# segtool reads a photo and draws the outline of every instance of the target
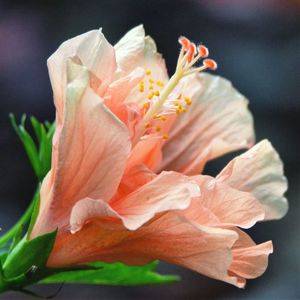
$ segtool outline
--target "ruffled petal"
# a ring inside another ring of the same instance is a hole
[[[33,235],[45,233],[66,223],[72,207],[77,201],[86,197],[108,201],[116,191],[125,170],[126,161],[129,155],[131,146],[129,133],[126,127],[99,101],[99,97],[89,88],[87,88],[89,77],[86,68],[81,68],[82,70],[79,74],[67,87],[65,108],[62,124],[57,126],[53,147],[53,157],[52,168],[41,188],[41,206],[39,218],[33,231]]]
[[[134,136],[136,124],[141,120],[142,116],[141,107],[135,102],[127,102],[125,101],[128,95],[132,93],[133,88],[141,81],[145,73],[143,68],[137,68],[130,73],[130,74],[115,81],[109,86],[105,94],[104,99],[104,103],[122,122],[126,125],[130,132],[132,137]]]
[[[119,219],[119,215],[110,207],[108,203],[100,199],[97,200],[89,198],[85,198],[77,202],[74,206],[71,213],[70,220],[70,230],[72,234],[73,234],[79,231],[87,221],[97,218],[101,217],[105,218],[110,217]]]
[[[123,217],[119,214],[106,202],[101,199],[96,199],[86,198],[77,202],[72,209],[70,220],[70,232],[75,233],[82,229],[86,222],[89,222],[96,219],[105,219],[113,217],[117,221],[122,221]],[[132,193],[152,180],[157,176],[143,165],[138,165],[127,171],[124,174],[117,191],[111,201],[109,201],[113,203],[119,200],[128,196]]]
[[[118,112],[119,108],[124,102],[127,97],[131,92],[134,87],[144,78],[145,74],[145,72],[143,68],[138,67],[128,74],[128,75],[121,78],[111,83],[106,92],[104,97],[105,103],[106,106],[110,108],[111,111],[118,115]]]
[[[159,170],[175,170],[192,175],[199,174],[203,169],[207,161],[211,160],[232,151],[251,146],[254,141],[254,134],[252,117],[247,107],[248,102],[237,90],[233,88],[230,82],[220,77],[207,74],[200,74],[193,77],[188,77],[183,83],[182,94],[194,92],[191,98],[193,102],[186,112],[180,115],[174,123],[172,128],[169,134],[169,138],[163,148],[163,161]]]
[[[262,203],[265,208],[266,213],[265,220],[278,219],[284,216],[288,209],[288,204],[286,199],[283,195],[287,189],[287,181],[283,173],[283,165],[278,154],[269,141],[265,140],[256,145],[248,151],[232,160],[222,171],[217,177],[218,181],[223,182],[235,188],[252,194]]]
[[[188,207],[192,198],[200,195],[200,191],[198,185],[187,177],[178,173],[172,172],[163,172],[154,179],[133,192],[126,197],[117,199],[110,203],[112,208],[120,215],[125,227],[131,230],[135,230],[153,218],[156,214],[172,210],[180,210]]]
[[[217,181],[216,179],[209,176],[201,176],[194,176],[193,179],[198,183],[201,190],[201,197],[194,199],[189,207],[182,212],[187,218],[197,223],[212,226],[238,226],[244,228],[250,228],[258,221],[263,220],[265,213],[263,207],[256,198],[249,193],[234,189],[227,185]]]
[[[165,81],[168,78],[165,63],[161,55],[157,51],[155,43],[151,37],[145,35],[144,26],[140,25],[133,28],[126,34],[123,37],[114,47],[116,52],[116,58],[118,69],[116,73],[116,79],[120,78],[127,75],[131,72],[137,67],[141,67],[147,70],[147,69],[151,70],[153,77],[157,80]]]
[[[91,73],[91,86],[97,85],[97,89],[100,96],[111,82],[114,72],[116,69],[116,63],[114,49],[107,41],[101,31],[102,30],[93,30],[68,40],[61,44],[57,51],[50,56],[47,63],[57,111],[58,122],[61,122],[63,114],[64,102],[66,97],[65,93],[65,89],[67,82],[66,66],[68,58],[73,58],[80,64],[86,67]]]
[[[70,232],[69,227],[63,228],[59,231],[53,248],[47,263],[48,267],[63,267],[80,265],[97,261],[106,261],[100,256],[104,255],[105,251],[112,250],[120,244],[122,240],[127,239],[132,233],[124,228],[124,226],[119,222],[114,222],[114,220],[108,219],[109,220],[101,219],[93,219],[93,222],[87,222],[82,229],[73,234]],[[117,259],[114,261],[122,261]]]
[[[73,208],[70,221],[71,225],[71,231],[76,232],[81,229],[85,222],[97,218],[115,217],[121,220],[126,228],[130,230],[135,230],[153,218],[157,214],[171,210],[184,209],[189,205],[192,198],[200,195],[199,189],[197,184],[192,182],[185,176],[172,172],[164,172],[151,181],[137,189],[123,198],[115,198],[107,205],[102,199],[92,199],[88,198],[80,200]]]
[[[114,197],[111,201],[115,201],[117,199],[123,198],[127,196],[131,193],[133,192],[147,183],[154,179],[157,175],[149,169],[144,165],[142,164],[138,164],[140,165],[136,165],[131,168],[126,170],[119,185],[118,190]]]
[[[232,261],[231,248],[238,236],[234,231],[223,229],[214,228],[193,224],[173,213],[167,213],[142,228],[126,239],[110,252],[104,253],[101,258],[110,262],[119,259],[125,263],[130,264],[142,264],[157,259],[188,268],[206,276],[231,283],[237,285],[236,279],[228,275],[228,269]]]
[[[147,166],[150,170],[154,170],[157,169],[160,164],[162,160],[162,151],[161,153],[162,140],[160,137],[159,139],[153,138],[149,138],[140,141],[136,144],[131,153],[127,163],[127,169],[129,169],[136,165],[141,164],[143,164]]]
[[[240,230],[235,230],[239,234],[239,238],[235,244],[234,244],[232,252],[233,256],[233,261],[229,268],[229,273],[233,276],[237,276],[238,280],[242,288],[245,284],[247,279],[251,279],[256,278],[260,276],[266,271],[268,264],[268,258],[269,254],[273,253],[273,246],[271,241],[256,245],[250,237],[244,232]]]
[[[131,265],[140,265],[158,259],[188,268],[207,276],[233,284],[238,285],[236,277],[228,275],[228,269],[232,262],[231,248],[239,236],[235,231],[208,227],[193,224],[173,213],[167,213],[157,218],[151,222],[135,231],[128,231],[121,228],[119,224],[110,222],[92,222],[86,225],[83,229],[72,235],[66,232],[61,232],[57,240],[48,262],[48,266],[53,267],[81,264],[96,261],[112,262],[119,261]]]

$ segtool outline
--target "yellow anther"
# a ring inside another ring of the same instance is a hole
[[[150,123],[145,124],[144,126],[146,129],[150,127]]]
[[[155,114],[151,117],[154,119],[160,118]]]
[[[162,116],[161,115],[160,120],[165,121],[167,120],[167,117],[166,116]]]
[[[176,113],[178,116],[181,112],[181,109],[179,108],[176,109]]]
[[[163,134],[162,137],[163,140],[167,140],[168,139],[168,135],[167,134]]]
[[[154,94],[156,96],[160,96],[160,92],[159,91],[155,91]]]
[[[187,110],[186,106],[185,108],[184,106],[182,109],[183,112],[186,112]]]
[[[192,100],[190,98],[186,97],[184,97],[184,99],[187,105],[191,105],[192,104]]]
[[[156,126],[155,130],[157,131],[155,132],[160,132],[161,131],[161,127],[160,126]]]
[[[176,106],[180,106],[180,103],[179,102],[175,102],[174,105]]]
[[[140,84],[142,86],[144,86],[144,81],[141,81]]]
[[[155,81],[151,78],[149,78],[148,82],[149,80],[149,83],[153,84],[154,82]]]
[[[145,73],[147,74],[145,75],[151,75],[151,72],[148,68]]]
[[[143,106],[146,110],[147,109],[149,108],[149,103],[144,103]]]
[[[141,86],[140,85],[139,92],[144,92],[144,88],[145,87]]]
[[[179,100],[182,98],[182,94],[178,94],[180,95],[176,98]]]
[[[161,81],[157,81],[156,84],[161,87],[164,87],[164,83]]]
[[[153,85],[150,85],[149,88],[149,90],[153,90],[154,89]]]
[[[146,97],[150,100],[153,98],[154,94],[152,92]]]

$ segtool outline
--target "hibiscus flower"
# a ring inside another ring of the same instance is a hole
[[[247,107],[248,101],[226,79],[203,72],[208,69],[214,70],[217,66],[214,60],[206,59],[209,50],[203,45],[197,46],[185,37],[179,39],[181,47],[175,72],[172,76],[168,76],[164,60],[157,51],[153,39],[145,34],[143,27],[139,26],[129,31],[114,47],[107,41],[101,30],[93,30],[64,42],[48,60],[48,67],[53,90],[56,109],[56,129],[53,142],[52,169],[42,183],[39,214],[30,238],[58,229],[58,235],[48,262],[49,267],[72,266],[96,261],[113,262],[119,261],[131,265],[144,264],[156,259],[183,266],[210,277],[243,287],[248,279],[258,277],[265,271],[272,248],[272,241],[257,245],[252,240],[242,229],[251,227],[258,221],[281,218],[287,212],[287,202],[283,195],[287,187],[280,158],[270,143],[266,140],[254,145],[254,134],[252,117]],[[244,148],[251,149],[234,159],[215,178],[201,174],[207,162],[227,153]]]

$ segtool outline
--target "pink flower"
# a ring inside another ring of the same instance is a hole
[[[226,80],[220,77],[199,72],[217,67],[212,59],[205,59],[202,66],[194,67],[197,62],[208,55],[207,47],[195,45],[183,37],[179,40],[182,46],[176,70],[172,78],[168,77],[163,58],[156,51],[155,43],[149,36],[145,36],[143,26],[138,26],[126,34],[114,47],[109,44],[100,30],[94,30],[64,42],[48,61],[48,65],[57,113],[57,126],[53,143],[52,168],[42,184],[40,213],[32,233],[32,238],[58,228],[58,237],[48,262],[48,266],[65,266],[81,264],[99,260],[107,262],[121,261],[127,264],[143,264],[158,259],[186,267],[205,275],[243,287],[247,279],[258,277],[265,271],[272,248],[271,241],[257,245],[239,228],[250,228],[258,221],[281,218],[287,212],[287,202],[283,195],[287,187],[280,158],[269,142],[264,140],[230,162],[216,178],[200,174],[208,161],[235,150],[251,147],[254,143],[254,136],[252,116],[247,108],[247,100]]]

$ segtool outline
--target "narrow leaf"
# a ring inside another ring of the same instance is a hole
[[[165,284],[177,282],[179,277],[171,275],[160,275],[152,270],[156,266],[156,262],[145,266],[130,266],[120,263],[107,264],[105,263],[97,263],[92,265],[97,267],[97,270],[87,270],[63,272],[48,277],[39,283],[59,283],[61,282],[77,284],[90,284],[120,286],[134,286],[152,284]]]
[[[39,212],[40,204],[40,195],[39,190],[40,192],[40,188],[39,186],[36,192],[32,201],[34,202],[34,205],[32,213],[30,220],[30,223],[28,229],[27,238],[29,237],[31,233],[37,218]]]
[[[23,229],[24,231],[24,226],[21,225],[16,231],[16,232],[13,238],[12,242],[10,246],[9,252],[11,252],[16,246],[20,241],[22,239]]]
[[[11,123],[16,132],[24,146],[25,150],[34,170],[37,177],[40,178],[40,164],[37,147],[36,146],[32,138],[25,128],[26,115],[23,115],[21,121],[21,125],[17,126],[16,120],[13,114],[10,114],[10,117]]]
[[[31,136],[30,135],[22,125],[19,126],[19,127],[22,138],[21,139],[25,148],[25,150],[30,161],[37,177],[40,178],[40,164],[38,152],[37,148]]]
[[[31,116],[30,120],[36,136],[39,143],[41,142],[41,125],[40,123],[35,117]]]

